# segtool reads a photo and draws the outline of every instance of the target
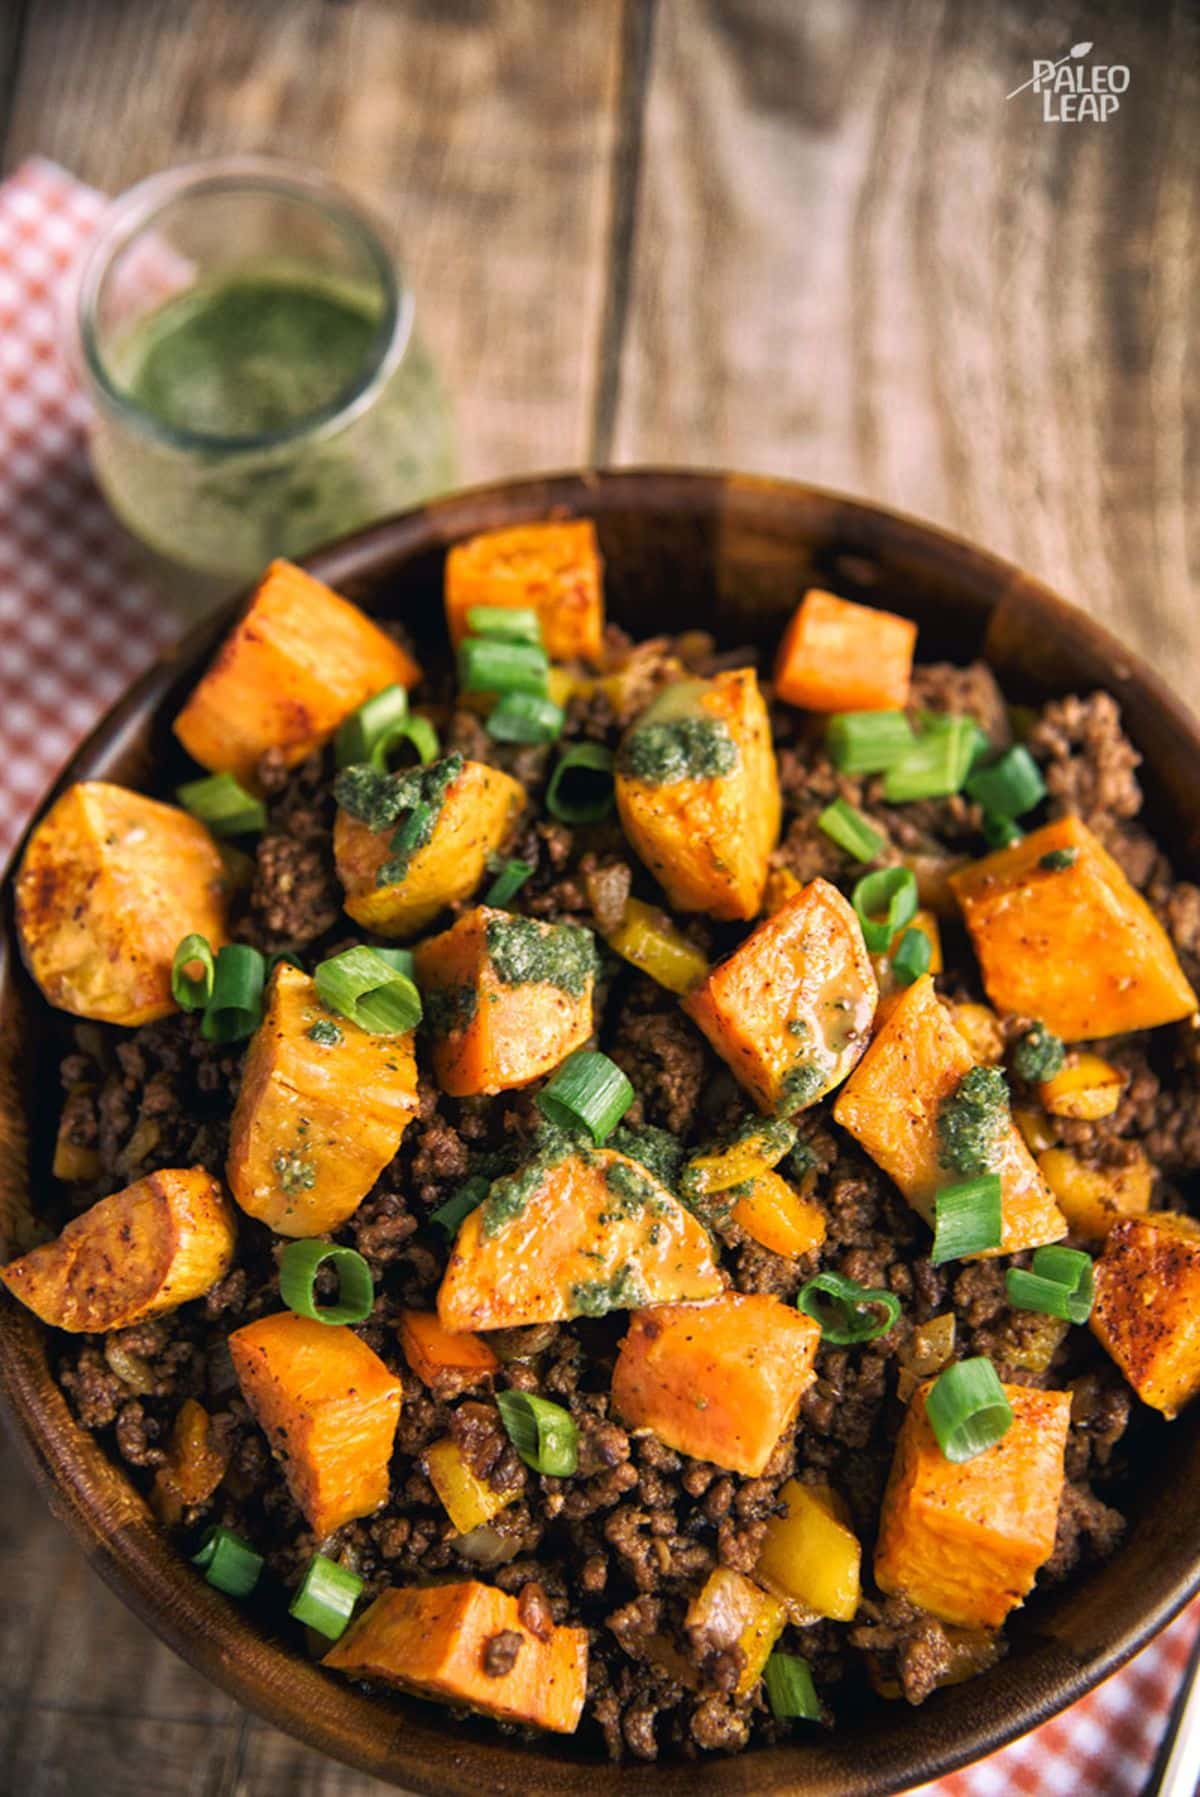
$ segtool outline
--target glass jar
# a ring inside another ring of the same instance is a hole
[[[91,405],[90,446],[95,475],[114,512],[173,581],[190,576],[190,591],[213,595],[251,580],[275,555],[294,556],[453,485],[454,459],[449,414],[434,367],[414,332],[412,295],[372,225],[344,194],[321,176],[267,159],[234,157],[175,169],[144,181],[114,202],[83,267],[78,288],[78,350]]]

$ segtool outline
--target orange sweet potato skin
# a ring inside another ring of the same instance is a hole
[[[1067,816],[1033,831],[1019,842],[959,870],[950,879],[978,957],[988,994],[1000,1010],[1039,1019],[1066,1041],[1078,1041],[1150,1028],[1186,1017],[1197,1009],[1197,1000],[1163,928],[1106,849],[1077,817]],[[1042,866],[1045,855],[1072,854],[1072,864],[1058,868]]]
[[[961,1177],[939,1166],[938,1117],[942,1103],[954,1093],[965,1073],[975,1064],[970,1048],[936,993],[931,977],[924,974],[899,997],[834,1106],[834,1119],[849,1131],[892,1179],[915,1210],[932,1224],[937,1191]],[[1066,1222],[1015,1124],[1010,1124],[1000,1142],[994,1170],[1002,1180],[1003,1232],[1001,1247],[967,1259],[1009,1254],[1059,1240],[1068,1233]]]
[[[273,976],[264,1020],[250,1043],[231,1124],[227,1176],[238,1205],[284,1236],[315,1236],[335,1229],[353,1213],[397,1149],[417,1106],[417,1074],[413,1032],[397,1036],[376,1035],[324,1010],[311,977],[283,962]],[[318,1020],[335,1023],[339,1037],[333,1044],[314,1040],[308,1032]]]
[[[446,559],[445,592],[447,627],[455,647],[467,633],[467,613],[474,606],[532,608],[539,614],[543,643],[552,661],[599,660],[603,644],[604,616],[601,560],[591,520],[525,525],[479,535],[451,549]]]
[[[284,1311],[247,1324],[229,1336],[229,1348],[242,1392],[283,1468],[291,1494],[319,1538],[348,1521],[369,1514],[385,1501],[389,1486],[389,1464],[402,1401],[402,1384],[354,1331]]]
[[[917,625],[890,612],[855,604],[820,589],[811,589],[804,597],[785,630],[776,659],[774,678],[777,695],[789,703],[815,711],[828,712],[903,708],[907,706]]]
[[[1200,1392],[1200,1224],[1190,1217],[1168,1212],[1154,1212],[1142,1217],[1121,1218],[1110,1227],[1102,1256],[1095,1264],[1095,1301],[1090,1321],[1092,1330],[1144,1402],[1171,1418]]]
[[[64,792],[36,827],[27,846],[16,883],[16,915],[23,956],[31,974],[51,1004],[80,1016],[132,1027],[167,1015],[176,1009],[170,986],[171,962],[180,939],[192,931],[206,936],[215,950],[226,941],[227,877],[217,846],[204,826],[184,811],[106,782],[81,782]]]
[[[613,1407],[630,1427],[649,1427],[664,1444],[690,1456],[755,1478],[761,1474],[781,1436],[792,1422],[803,1393],[811,1382],[820,1329],[810,1318],[771,1295],[728,1292],[706,1303],[668,1304],[634,1313],[617,1358],[612,1384]]]
[[[103,1332],[128,1326],[203,1295],[232,1268],[236,1243],[235,1216],[219,1182],[202,1167],[159,1171],[102,1200],[67,1224],[59,1236],[0,1268],[0,1279],[15,1297],[48,1324],[68,1332]]]
[[[1022,1602],[1054,1548],[1071,1404],[1070,1393],[1004,1386],[1013,1411],[1013,1425],[999,1442],[971,1460],[957,1465],[944,1458],[924,1412],[928,1381],[915,1390],[898,1440],[883,1507],[875,1556],[875,1579],[883,1591],[906,1596],[944,1621],[965,1626],[1000,1627],[1010,1610]]]
[[[354,606],[302,570],[283,560],[269,566],[244,616],[227,637],[216,658],[174,722],[175,735],[196,761],[213,771],[232,771],[245,785],[254,783],[258,761],[267,750],[277,750],[291,766],[328,740],[342,721],[366,699],[391,684],[413,687],[421,671],[408,654]]]
[[[588,1651],[586,1629],[557,1626],[545,1641],[524,1627],[516,1597],[474,1580],[442,1585],[388,1589],[352,1623],[321,1663],[351,1676],[391,1684],[413,1692],[471,1708],[499,1719],[569,1735],[577,1728],[585,1695]],[[491,1677],[484,1669],[484,1653],[491,1638],[508,1630],[517,1633],[521,1644],[509,1672]]]
[[[733,954],[713,969],[706,980],[683,997],[681,1004],[764,1112],[791,1111],[811,1105],[845,1079],[864,1052],[878,997],[877,981],[853,908],[833,885],[818,877],[800,890],[755,929]],[[825,1077],[795,1104],[788,1103],[788,1075],[816,1061]]]
[[[482,1337],[471,1333],[452,1333],[444,1328],[435,1313],[407,1310],[401,1313],[399,1328],[400,1341],[408,1365],[426,1387],[436,1391],[444,1380],[452,1380],[456,1390],[466,1389],[481,1382],[500,1368],[500,1363],[492,1349]]]
[[[697,702],[699,714],[718,718],[727,726],[740,751],[738,765],[727,775],[654,785],[617,769],[614,791],[622,826],[636,852],[661,884],[676,909],[732,920],[752,918],[762,907],[770,854],[778,838],[781,810],[777,770],[766,707],[752,670],[736,670],[716,675]]]
[[[493,970],[486,946],[488,920],[505,918],[509,914],[481,905],[462,915],[450,929],[420,944],[415,952],[417,977],[423,993],[474,992],[474,1010],[466,1021],[433,1036],[432,1051],[433,1072],[442,1091],[454,1096],[493,1094],[525,1085],[555,1069],[568,1054],[586,1042],[593,1031],[592,979],[576,997],[549,982],[503,983]],[[549,934],[556,925],[535,926]]]
[[[438,1294],[438,1316],[449,1331],[487,1330],[564,1320],[583,1313],[619,1280],[626,1300],[610,1307],[710,1296],[723,1287],[706,1230],[666,1188],[657,1185],[643,1169],[611,1149],[569,1155],[546,1169],[517,1212],[498,1222],[492,1209],[495,1193],[463,1221]],[[646,1201],[627,1207],[613,1178],[646,1192]]]
[[[335,822],[333,841],[338,874],[345,890],[345,909],[356,921],[386,937],[409,938],[419,933],[443,908],[470,896],[482,880],[488,856],[499,848],[525,801],[524,787],[501,770],[468,760],[447,790],[430,842],[413,856],[402,882],[381,887],[377,883],[378,870],[391,854],[392,830],[374,831],[339,808]]]

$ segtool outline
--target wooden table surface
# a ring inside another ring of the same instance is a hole
[[[0,90],[6,167],[41,152],[110,192],[171,162],[222,150],[267,150],[319,163],[382,212],[403,247],[425,329],[455,392],[464,479],[591,462],[715,465],[799,476],[923,514],[1014,558],[1114,625],[1200,704],[1200,635],[1192,584],[1200,565],[1200,230],[1200,12],[1190,4],[842,0],[206,0],[10,0],[0,11]],[[367,1793],[384,1787],[325,1761],[250,1718],[161,1647],[86,1570],[9,1454],[0,1524],[0,1787],[31,1797]],[[1119,111],[1105,122],[1046,123],[1035,95],[1004,96],[1086,34],[1096,61],[1130,68]]]

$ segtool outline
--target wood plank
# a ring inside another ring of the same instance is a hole
[[[333,1762],[275,1730],[255,1723],[248,1733],[236,1779],[220,1797],[265,1797],[272,1793],[287,1793],[287,1797],[395,1797],[395,1787]]]
[[[613,2],[564,9],[550,0],[460,0],[438,5],[373,0],[339,7],[322,0],[212,0],[201,13],[174,0],[136,0],[117,8],[98,0],[33,0],[5,157],[9,166],[32,152],[49,155],[108,192],[172,163],[215,152],[266,151],[320,165],[376,209],[395,235],[417,292],[419,326],[440,360],[456,399],[461,470],[465,480],[586,460],[603,298],[621,8]]]
[[[1132,81],[1116,115],[1103,124],[1045,124],[1036,95],[1004,96],[1030,73],[1030,58],[1065,54],[1070,32],[1029,0],[984,8],[781,0],[659,0],[652,50],[630,305],[613,447],[622,463],[680,459],[797,476],[861,493],[950,525],[1023,564],[1114,625],[1200,703],[1198,632],[1190,588],[1200,562],[1200,452],[1188,422],[1197,366],[1195,169],[1200,158],[1200,18],[1188,5],[1117,9],[1096,26],[1098,61],[1129,64]]]

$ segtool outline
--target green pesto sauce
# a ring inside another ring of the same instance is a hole
[[[1020,1078],[1029,1082],[1039,1083],[1050,1079],[1062,1069],[1066,1056],[1064,1044],[1060,1038],[1048,1030],[1039,1020],[1015,1042],[1011,1056],[1013,1069]]]
[[[506,1224],[520,1217],[550,1171],[571,1154],[587,1155],[588,1150],[576,1136],[547,1122],[539,1129],[533,1157],[513,1172],[493,1180],[483,1206],[482,1227],[485,1237],[495,1236]]]
[[[644,722],[626,735],[620,749],[620,772],[653,785],[672,785],[688,779],[714,778],[730,774],[738,766],[739,750],[726,724],[721,719],[700,715],[692,715],[660,722]]]
[[[396,825],[390,844],[391,856],[381,864],[376,876],[377,887],[386,887],[403,882],[413,858],[430,843],[449,787],[462,771],[465,759],[456,752],[430,764],[394,773],[383,773],[365,764],[345,768],[337,777],[333,790],[339,807],[377,834]]]
[[[775,1106],[776,1114],[785,1117],[815,1100],[825,1087],[829,1077],[829,1068],[819,1059],[805,1057],[796,1061],[783,1076]]]
[[[641,1168],[622,1161],[613,1161],[608,1164],[605,1173],[605,1184],[614,1195],[612,1207],[601,1220],[626,1219],[639,1215],[648,1210],[653,1216],[664,1217],[671,1214],[672,1206],[667,1196]]]
[[[1077,857],[1077,850],[1068,847],[1049,851],[1039,858],[1038,866],[1047,871],[1062,871],[1073,866]]]
[[[318,1018],[306,1032],[309,1039],[322,1046],[336,1046],[344,1040],[342,1030],[331,1018]]]
[[[299,1192],[312,1190],[316,1186],[317,1176],[316,1169],[312,1162],[297,1151],[287,1152],[281,1151],[275,1156],[272,1164],[280,1187],[286,1195],[293,1195]]]
[[[673,1191],[678,1182],[683,1150],[676,1137],[666,1131],[648,1124],[637,1128],[622,1124],[608,1138],[607,1146],[644,1167],[664,1187]]]
[[[597,958],[592,931],[570,922],[546,925],[524,916],[491,917],[486,924],[486,945],[492,968],[503,984],[550,983],[575,999],[584,995],[596,970]]]
[[[963,1077],[955,1093],[943,1101],[939,1113],[940,1165],[969,1178],[991,1171],[999,1144],[1010,1118],[1008,1089],[1003,1073],[996,1067],[973,1067]]]
[[[477,988],[468,983],[457,987],[431,990],[423,995],[423,1016],[435,1035],[443,1036],[467,1028],[477,1014],[479,998]]]
[[[649,1294],[639,1269],[631,1262],[626,1261],[619,1266],[608,1280],[585,1281],[573,1284],[569,1293],[574,1314],[590,1317],[600,1317],[613,1310],[634,1309],[649,1303]]]

